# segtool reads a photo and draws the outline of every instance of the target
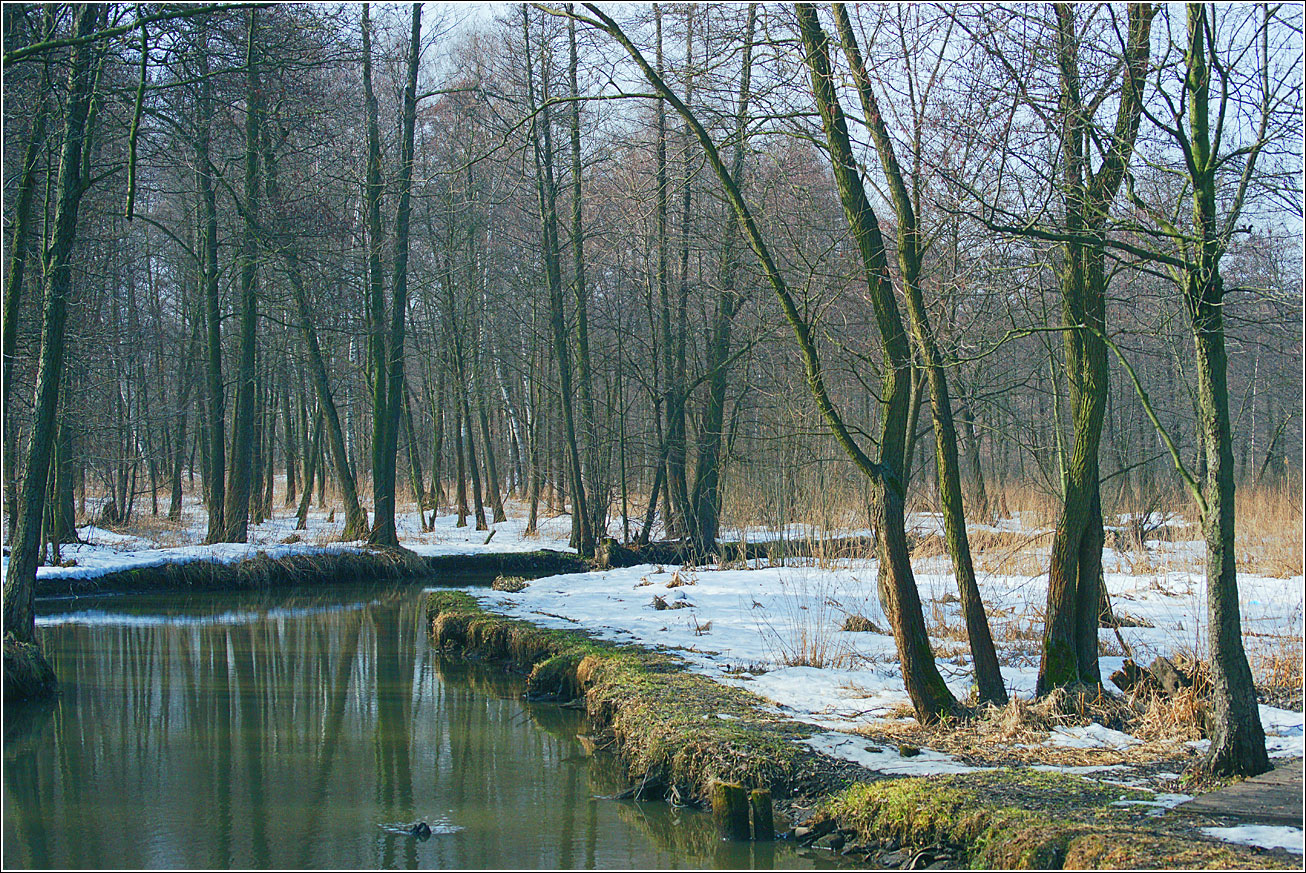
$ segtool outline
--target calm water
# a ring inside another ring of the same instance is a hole
[[[382,867],[391,868],[794,867],[820,863],[781,846],[730,844],[717,840],[706,814],[597,798],[626,787],[621,766],[607,755],[587,756],[577,736],[588,730],[583,714],[520,700],[521,684],[496,671],[450,664],[429,648],[423,626],[424,596],[418,591],[369,588],[256,595],[144,596],[52,601],[39,605],[40,634],[63,690],[54,702],[9,707],[4,714],[3,857],[4,867]],[[385,832],[379,825],[420,819],[438,831],[427,841]]]

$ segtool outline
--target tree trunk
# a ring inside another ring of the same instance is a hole
[[[1254,775],[1270,770],[1253,677],[1244,651],[1235,561],[1235,491],[1224,328],[1224,289],[1218,261],[1228,243],[1220,238],[1215,177],[1221,162],[1213,151],[1209,122],[1209,94],[1212,72],[1206,56],[1207,33],[1215,27],[1208,17],[1216,14],[1199,3],[1188,6],[1188,43],[1186,54],[1193,193],[1193,224],[1202,237],[1189,256],[1182,286],[1197,356],[1197,399],[1199,407],[1199,433],[1207,468],[1201,481],[1202,527],[1206,545],[1207,604],[1212,679],[1215,708],[1211,745],[1202,768],[1217,775]],[[1241,204],[1236,200],[1227,226],[1231,229]],[[1217,116],[1223,121],[1223,104]],[[1256,159],[1251,155],[1248,171]]]
[[[412,5],[410,46],[404,95],[400,145],[399,199],[396,215],[389,336],[385,338],[386,362],[375,374],[373,469],[374,525],[368,541],[373,544],[397,548],[399,544],[395,524],[397,442],[404,385],[404,341],[407,310],[408,265],[418,72],[420,49],[422,3]],[[369,124],[369,180],[373,170],[379,171],[379,158],[371,153],[374,146],[375,101],[370,96],[370,56],[367,61]],[[379,196],[371,202],[370,209],[379,209]],[[373,277],[373,292],[379,283]],[[371,252],[376,253],[375,240]]]
[[[411,407],[411,397],[405,385],[403,397],[406,437],[409,459],[410,481],[417,507],[420,526],[424,532],[427,528],[424,511],[424,476]]]
[[[336,479],[344,505],[345,523],[341,538],[347,542],[364,538],[368,531],[367,516],[358,498],[356,479],[349,464],[346,438],[330,386],[327,366],[322,353],[314,322],[312,306],[304,280],[297,243],[291,234],[279,232],[285,220],[278,176],[278,164],[274,150],[269,142],[265,142],[264,176],[268,199],[276,220],[275,235],[288,278],[298,317],[299,327],[308,352],[309,374],[319,406],[319,415],[326,433]],[[320,504],[325,484],[325,475],[318,482]],[[323,468],[325,472],[325,459],[319,452]]]
[[[315,418],[312,438],[305,465],[304,478],[304,486],[297,510],[297,517],[296,530],[305,530],[307,526],[307,517],[313,489],[315,472],[319,464],[319,460],[322,449],[321,437],[323,428],[323,416],[320,412]]]
[[[73,45],[69,61],[68,96],[61,152],[53,235],[47,253],[48,272],[46,277],[32,436],[26,460],[26,472],[14,531],[13,544],[3,587],[4,633],[23,643],[34,643],[34,596],[36,569],[41,547],[41,529],[52,450],[55,442],[55,419],[63,367],[65,325],[72,280],[72,250],[76,239],[78,207],[87,182],[82,176],[82,150],[89,132],[87,118],[94,88],[93,47],[88,41]],[[73,8],[75,38],[86,38],[93,32],[102,15],[97,3]]]
[[[244,185],[245,215],[240,254],[240,318],[239,361],[232,428],[232,447],[228,487],[225,501],[224,542],[247,542],[253,474],[257,382],[256,363],[257,318],[257,210],[258,190],[260,105],[262,100],[256,44],[258,9],[250,9],[246,53],[246,100]]]
[[[199,231],[205,327],[206,372],[205,475],[203,484],[208,518],[206,543],[220,542],[223,538],[225,523],[225,391],[222,369],[221,321],[218,255],[218,224],[214,175],[210,154],[214,110],[213,85],[209,70],[208,30],[202,29],[197,61],[200,81],[196,106],[197,130],[195,145],[197,183],[199,190]]]
[[[594,8],[590,9],[608,33],[618,40],[640,67],[646,79],[691,127],[734,210],[735,215],[782,307],[802,352],[809,390],[838,443],[871,482],[880,553],[880,573],[889,576],[881,588],[889,594],[884,603],[886,615],[891,619],[906,687],[919,720],[929,723],[955,710],[956,703],[937,670],[924,629],[924,621],[907,554],[900,478],[906,409],[905,375],[910,349],[896,309],[880,234],[852,158],[845,121],[834,97],[823,33],[818,41],[821,51],[809,53],[813,86],[831,150],[840,195],[863,258],[870,293],[890,365],[886,367],[880,463],[872,460],[856,443],[826,390],[814,338],[754,221],[752,214],[711,138],[688,107],[680,101],[610,17]]]
[[[1088,326],[1088,330],[1067,330],[1064,342],[1073,436],[1064,471],[1064,502],[1052,543],[1043,647],[1037,686],[1040,695],[1054,688],[1080,683],[1094,687],[1101,686],[1098,634],[1103,534],[1100,495],[1099,449],[1109,380],[1105,342],[1106,288],[1104,223],[1131,155],[1141,113],[1142,87],[1148,62],[1151,21],[1156,8],[1140,3],[1129,8],[1129,38],[1114,140],[1096,174],[1091,171],[1087,113],[1081,102],[1078,60],[1079,36],[1072,6],[1055,5],[1057,20],[1057,59],[1061,88],[1059,108],[1063,179],[1061,185],[1067,241],[1062,247],[1064,261],[1060,278],[1064,324]]]
[[[589,521],[573,404],[573,388],[569,344],[563,295],[557,225],[556,190],[553,167],[553,152],[548,81],[544,76],[539,128],[532,122],[531,135],[535,159],[538,206],[541,219],[546,276],[549,290],[550,320],[555,361],[558,368],[560,401],[562,409],[569,484],[572,495],[572,519],[578,533],[577,549],[583,555],[593,555],[594,540]],[[523,6],[523,26],[527,39],[528,87],[528,108],[534,118],[535,109],[533,64],[529,49],[529,22]]]
[[[844,6],[835,5],[834,12],[843,47],[859,91],[866,120],[890,188],[897,221],[899,263],[913,336],[924,368],[930,396],[935,438],[937,479],[947,545],[952,560],[971,648],[979,701],[1005,705],[1007,696],[971,559],[962,496],[956,434],[942,356],[931,328],[920,284],[922,247],[917,206],[913,204]]]

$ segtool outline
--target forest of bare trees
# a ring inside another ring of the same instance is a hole
[[[1097,684],[1102,552],[1113,519],[1166,506],[1201,522],[1219,726],[1208,763],[1215,772],[1259,772],[1268,766],[1240,629],[1234,557],[1235,489],[1300,488],[1302,447],[1302,18],[1296,5],[785,6],[684,4],[515,6],[52,4],[4,5],[4,389],[5,636],[33,641],[32,590],[38,562],[54,560],[88,520],[107,527],[203,504],[209,543],[240,542],[267,515],[338,511],[345,540],[399,547],[398,509],[415,503],[423,528],[448,511],[479,531],[520,510],[532,531],[545,513],[571,512],[572,546],[592,556],[607,536],[626,544],[683,539],[704,562],[747,526],[816,521],[805,508],[836,498],[875,539],[879,588],[916,715],[927,722],[955,710],[926,638],[904,517],[917,508],[941,513],[982,701],[1006,701],[965,526],[1007,516],[1009,494],[1035,490],[1060,507],[1050,559],[1039,690]]]

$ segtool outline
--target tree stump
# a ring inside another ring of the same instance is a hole
[[[713,819],[723,837],[730,840],[748,840],[750,836],[749,819],[749,802],[745,790],[741,785],[717,782],[713,784],[710,793]]]
[[[753,839],[757,841],[772,841],[775,837],[775,831],[773,813],[770,793],[768,789],[755,789],[749,793],[749,803],[751,808],[753,823]]]

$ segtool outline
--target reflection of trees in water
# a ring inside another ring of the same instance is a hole
[[[373,718],[349,692],[361,667],[358,652],[364,612],[356,610],[240,624],[61,625],[44,631],[64,691],[43,721],[54,726],[53,739],[29,707],[9,722],[22,725],[21,741],[6,741],[6,803],[13,808],[34,809],[26,834],[5,828],[6,844],[15,835],[37,863],[102,864],[236,865],[309,864],[320,858],[325,806],[341,803],[342,790],[366,785],[367,758],[354,751],[339,756],[341,742],[358,747],[361,728]],[[333,764],[342,757],[350,763],[332,791]]]
[[[374,701],[376,708],[376,727],[373,744],[375,759],[376,786],[375,793],[378,805],[388,822],[413,819],[413,798],[410,726],[411,722],[412,672],[403,665],[414,663],[414,654],[410,633],[404,633],[405,626],[415,627],[415,622],[401,622],[401,610],[397,602],[368,610],[373,632]],[[405,854],[405,866],[410,868],[416,865],[416,842],[393,834],[385,834],[380,865],[388,868],[396,865],[395,850],[402,847]]]
[[[6,825],[5,851],[3,860],[5,868],[38,866],[48,851],[47,819],[54,807],[53,782],[41,778],[43,772],[48,772],[49,762],[40,759],[51,757],[47,751],[53,747],[52,735],[56,730],[54,715],[58,702],[57,698],[36,701],[27,705],[25,716],[31,722],[22,729],[15,728],[16,720],[6,715],[4,734],[4,817]],[[32,786],[32,790],[24,791],[20,802],[14,789],[18,786]],[[16,841],[8,837],[10,827],[14,827],[20,836]]]
[[[610,755],[586,760],[574,736],[585,720],[575,711],[523,703],[521,680],[496,669],[448,664],[426,645],[422,597],[411,591],[406,599],[389,598],[363,608],[271,617],[255,623],[67,624],[44,628],[46,648],[61,681],[62,695],[48,704],[6,713],[4,857],[7,866],[152,866],[555,867],[678,863],[676,850],[650,847],[630,835],[657,832],[613,802],[592,799],[626,787],[624,766]],[[376,824],[420,818],[435,822],[444,817],[467,830],[421,842],[381,831]],[[210,616],[241,606],[210,597]]]

